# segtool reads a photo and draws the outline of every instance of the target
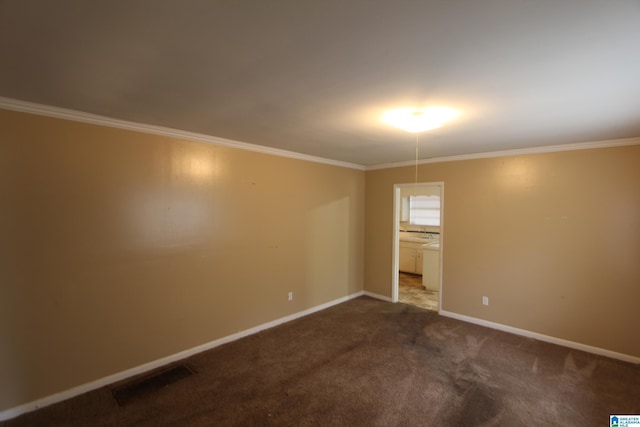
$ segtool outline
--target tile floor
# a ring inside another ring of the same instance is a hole
[[[398,298],[400,302],[431,310],[437,311],[439,302],[439,292],[427,290],[422,286],[422,276],[418,275],[400,272],[399,275],[399,291]]]

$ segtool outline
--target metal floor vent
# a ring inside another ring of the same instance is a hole
[[[177,365],[158,371],[154,372],[141,378],[136,379],[130,382],[116,387],[111,390],[114,397],[121,407],[132,401],[146,396],[153,392],[158,390],[184,378],[194,375],[194,371],[186,365]]]

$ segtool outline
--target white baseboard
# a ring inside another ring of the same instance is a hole
[[[364,291],[360,291],[328,302],[257,326],[174,354],[121,372],[50,395],[0,412],[0,422],[16,417],[22,414],[72,398],[79,395],[120,381],[186,358],[196,354],[242,338],[325,309],[363,295]]]
[[[624,354],[601,348],[542,334],[501,324],[451,312],[441,310],[439,314],[444,316],[490,328],[526,337],[574,349],[636,364],[640,364],[640,357]]]
[[[393,302],[392,299],[392,298],[375,293],[374,293],[367,291],[363,291],[362,294],[370,297],[388,302]]]

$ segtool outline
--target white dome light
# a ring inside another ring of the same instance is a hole
[[[459,114],[453,109],[442,107],[429,107],[421,110],[406,108],[389,111],[383,114],[382,121],[392,126],[397,127],[411,133],[416,133],[441,127],[446,122],[452,119]]]

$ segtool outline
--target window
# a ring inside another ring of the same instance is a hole
[[[440,196],[410,196],[409,201],[410,223],[415,225],[438,226],[440,225]]]

